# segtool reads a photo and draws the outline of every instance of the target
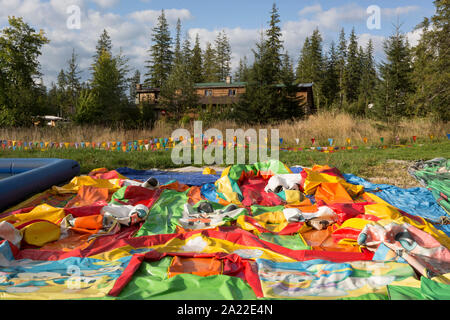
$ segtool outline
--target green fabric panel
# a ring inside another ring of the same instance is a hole
[[[299,235],[279,235],[268,233],[261,233],[259,236],[260,239],[265,241],[285,247],[289,249],[296,250],[309,250],[312,248],[311,247],[307,245]]]
[[[388,285],[387,287],[390,300],[424,300],[424,298],[422,294],[421,293],[421,289],[412,287],[404,286]]]
[[[200,204],[204,202],[208,202],[213,208],[215,210],[223,209],[225,206],[219,203],[218,203],[211,201],[202,200],[198,202],[194,205],[193,204],[193,208],[195,208],[199,207]]]
[[[338,300],[389,300],[388,296],[384,294],[378,293],[370,293],[355,297],[351,297],[335,299]]]
[[[425,277],[421,277],[421,290],[422,294],[426,299],[431,300],[450,300],[450,285],[437,282],[432,280]]]
[[[439,161],[427,161],[423,164],[423,168],[418,170],[414,170],[412,174],[415,178],[429,189],[432,193],[434,197],[443,208],[450,214],[450,203],[448,200],[450,197],[450,159]],[[445,167],[447,172],[439,172],[437,171],[444,167]]]
[[[183,213],[184,205],[188,200],[187,194],[189,189],[184,192],[178,192],[174,190],[165,189],[161,194],[157,202],[152,207],[146,220],[139,230],[134,236],[136,237],[143,236],[161,234],[168,234],[175,233],[177,224],[179,226],[178,220],[182,217]]]
[[[124,201],[124,198],[127,187],[125,186],[116,191],[112,196],[110,201],[109,204],[114,204],[119,205],[123,204],[117,201],[118,200],[123,200],[121,201],[128,202],[127,200]]]
[[[167,271],[172,258],[165,258],[158,262],[143,263],[132,279],[122,291],[117,299],[124,300],[222,300],[255,300],[256,296],[250,286],[243,280],[239,278],[223,275],[204,277],[188,274],[183,274],[170,278],[167,277]]]
[[[283,205],[268,207],[270,206],[253,205],[252,204],[251,209],[253,216],[257,216],[264,213],[269,212],[283,211],[284,207]]]

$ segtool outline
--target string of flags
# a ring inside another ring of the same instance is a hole
[[[143,139],[131,141],[84,142],[34,142],[15,140],[0,140],[0,150],[39,150],[43,151],[51,149],[89,149],[115,151],[129,152],[136,151],[162,151],[171,149],[179,143],[187,144],[189,140],[182,137],[177,138],[159,138]],[[336,146],[334,138],[329,138],[327,146],[323,146],[316,145],[317,140],[313,137],[311,140],[311,146],[307,146],[299,147],[300,142],[300,138],[295,138],[296,146],[287,146],[283,138],[280,138],[279,145],[281,151],[306,151],[315,150],[323,152],[335,152],[341,150],[350,150],[362,148],[380,148],[385,149],[389,147],[385,142],[384,137],[380,137],[380,144],[376,145],[368,145],[368,137],[362,139],[364,146],[352,145],[352,139],[346,138],[346,146]],[[202,134],[201,138],[190,138],[189,141],[195,150],[198,147],[206,148],[210,145],[223,145],[224,148],[250,148],[254,147],[251,143],[251,137],[247,137],[246,143],[242,144],[238,143],[237,137],[233,137],[233,142],[226,142],[220,138],[222,137],[206,139]],[[412,144],[400,144],[400,138],[396,136],[394,147],[412,147]],[[416,146],[417,136],[412,136],[411,140]],[[269,139],[265,138],[265,148],[270,149],[270,145],[267,147]],[[432,141],[435,137],[431,133],[428,138]],[[450,141],[450,133],[446,136]]]

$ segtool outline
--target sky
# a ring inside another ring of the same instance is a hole
[[[337,42],[340,30],[344,27],[347,37],[354,27],[360,45],[365,46],[371,38],[375,46],[375,56],[378,62],[384,58],[383,43],[394,31],[394,25],[399,24],[413,46],[420,36],[420,30],[413,30],[425,17],[430,17],[436,12],[432,0],[352,0],[221,0],[65,0],[0,0],[0,30],[8,25],[7,20],[9,16],[23,17],[25,21],[38,31],[42,28],[51,42],[42,48],[41,69],[45,86],[49,86],[56,78],[60,70],[66,66],[74,48],[76,53],[83,81],[91,78],[89,70],[97,41],[104,28],[111,36],[114,54],[121,52],[129,59],[129,65],[132,71],[139,70],[143,75],[146,71],[145,62],[149,56],[148,50],[151,45],[151,31],[163,9],[174,37],[177,18],[181,20],[183,36],[187,35],[194,41],[196,34],[200,37],[201,47],[205,48],[207,42],[213,43],[219,31],[225,31],[229,39],[232,50],[232,67],[234,72],[241,58],[245,56],[252,62],[252,50],[262,30],[267,29],[273,2],[277,6],[280,16],[284,47],[296,66],[305,38],[311,35],[315,28],[319,28],[324,41],[323,45],[325,53],[332,40]]]

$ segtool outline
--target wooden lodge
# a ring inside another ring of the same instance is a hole
[[[197,83],[194,86],[197,94],[199,98],[198,102],[202,107],[211,106],[217,107],[231,105],[238,102],[240,96],[246,91],[246,82],[232,82],[229,76],[225,82]],[[313,96],[313,83],[297,84],[297,97],[302,97],[305,99],[301,99],[305,114],[312,114],[316,112]],[[160,92],[160,88],[145,87],[141,84],[138,84],[136,90],[136,105],[145,102],[157,105]],[[157,108],[160,112],[161,115],[165,115],[165,111],[161,108]]]

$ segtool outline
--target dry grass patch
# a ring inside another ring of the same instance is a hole
[[[415,163],[410,161],[396,160],[388,160],[384,163],[380,164],[363,169],[361,176],[367,180],[373,183],[378,184],[387,184],[394,185],[401,188],[408,188],[421,187],[417,180],[408,174],[407,170],[410,165]]]

